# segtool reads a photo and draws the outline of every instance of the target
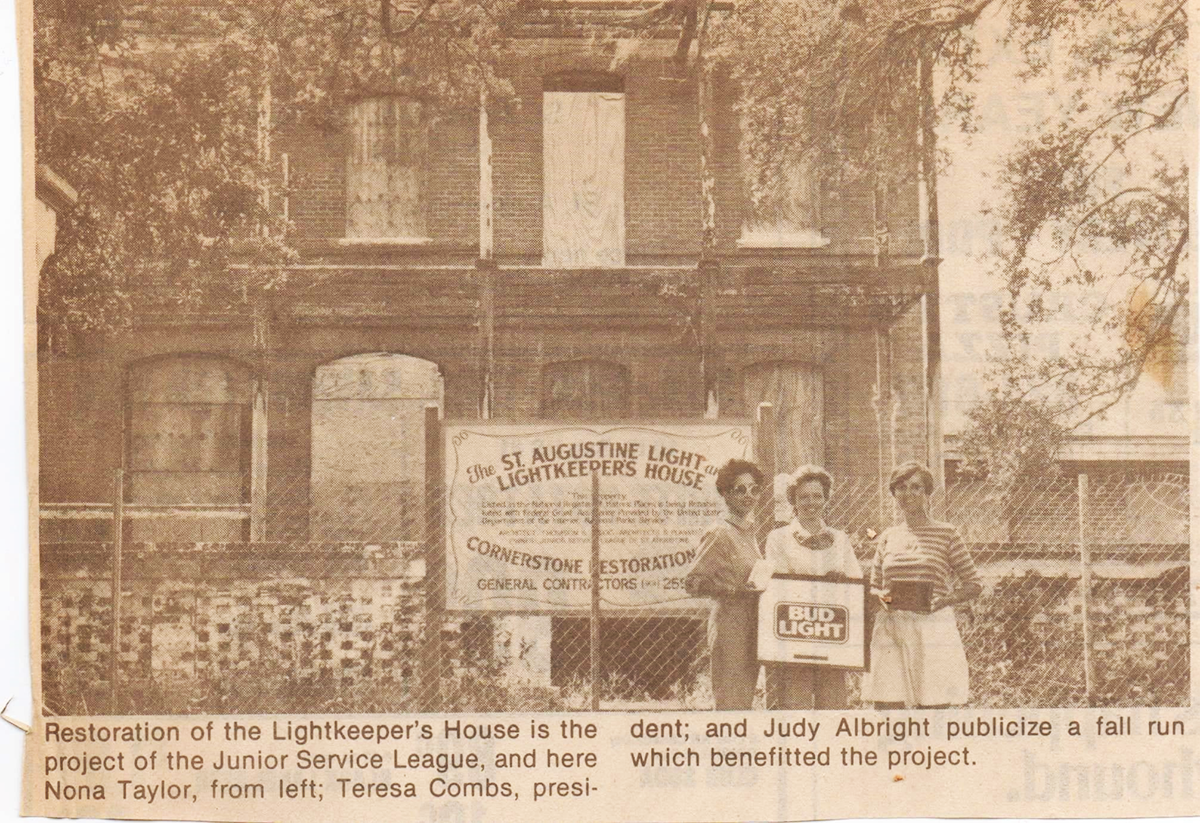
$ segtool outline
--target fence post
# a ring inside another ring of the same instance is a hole
[[[591,478],[591,585],[590,630],[589,644],[590,650],[591,711],[600,711],[600,683],[601,679],[600,648],[600,510],[599,475],[593,471]]]
[[[765,477],[764,487],[767,492],[756,504],[756,536],[761,546],[768,532],[774,528],[774,482],[776,471],[776,430],[773,403],[763,402],[757,406],[757,430],[754,445],[756,460]]]
[[[111,615],[110,690],[110,713],[118,714],[119,683],[119,669],[121,609],[123,520],[123,468],[117,468],[115,472],[113,507],[113,551],[111,575]]]
[[[432,404],[425,406],[424,426],[425,440],[425,468],[424,509],[426,529],[424,593],[425,605],[425,623],[422,643],[420,673],[418,680],[420,691],[419,699],[420,711],[437,712],[443,709],[441,698],[441,684],[443,661],[441,638],[445,603],[443,554],[445,549],[442,521],[444,499],[443,474],[442,433],[439,406]]]
[[[1080,473],[1077,477],[1080,555],[1081,565],[1081,592],[1082,606],[1081,611],[1083,634],[1083,657],[1086,701],[1088,706],[1093,706],[1093,686],[1094,682],[1091,658],[1091,647],[1089,605],[1091,593],[1090,572],[1090,555],[1087,536],[1088,478],[1087,473]]]
[[[252,411],[252,429],[250,487],[250,541],[257,542],[266,541],[266,512],[267,466],[268,452],[267,447],[268,397],[265,379],[260,379],[255,383]]]
[[[755,443],[755,456],[760,467],[769,481],[774,479],[776,461],[775,438],[775,424],[773,403],[763,402],[758,405],[757,412],[758,431]]]

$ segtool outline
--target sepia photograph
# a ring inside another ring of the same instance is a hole
[[[36,291],[34,542],[32,550],[35,714],[56,716],[1131,708],[1191,706],[1190,463],[1194,370],[1189,164],[1196,147],[1188,85],[1187,4],[1168,0],[259,0],[30,0],[36,198],[27,208],[38,238],[25,286]]]

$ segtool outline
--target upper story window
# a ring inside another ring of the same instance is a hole
[[[611,75],[576,73],[547,76],[543,96],[543,265],[576,268],[623,266],[625,261],[624,175],[625,145],[625,103],[622,79]]]
[[[751,248],[818,248],[826,246],[830,241],[822,233],[820,170],[818,162],[810,157],[785,161],[780,173],[756,192],[752,190],[751,183],[747,181],[741,233],[738,246]]]
[[[423,242],[428,241],[426,215],[426,164],[428,144],[428,130],[420,103],[395,96],[364,99],[354,104],[351,111],[350,143],[346,171],[346,237],[348,242]]]

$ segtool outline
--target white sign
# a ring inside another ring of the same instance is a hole
[[[801,575],[774,575],[759,600],[758,647],[760,661],[795,663],[854,669],[866,669],[866,590],[863,581],[839,582]]]
[[[717,469],[731,458],[747,458],[752,454],[749,424],[699,422],[661,425],[486,424],[446,425],[447,553],[447,609],[522,611],[586,609],[591,601],[592,475],[600,476],[600,598],[605,608],[633,608],[660,605],[703,607],[708,603],[688,598],[682,582],[697,556],[699,536],[725,509],[715,487]]]

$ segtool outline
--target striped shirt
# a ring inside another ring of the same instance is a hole
[[[954,526],[944,522],[931,521],[925,525],[917,527],[903,525],[890,527],[878,538],[871,573],[871,587],[874,592],[887,592],[893,581],[917,581],[934,583],[934,597],[945,597],[954,590],[955,585],[979,584],[979,576],[969,552]]]

